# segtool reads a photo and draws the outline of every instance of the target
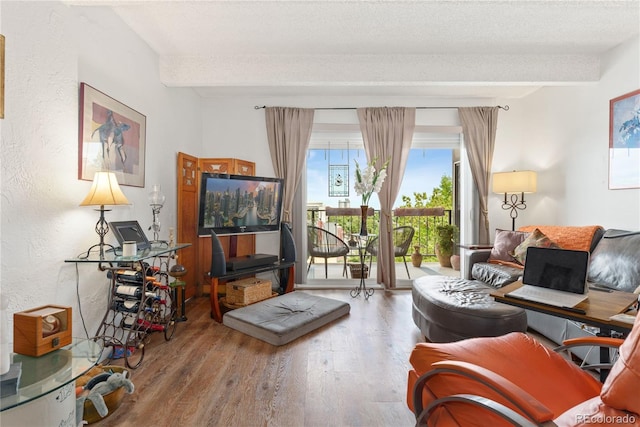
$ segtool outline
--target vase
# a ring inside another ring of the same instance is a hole
[[[362,205],[360,206],[361,210],[361,224],[360,233],[358,233],[362,236],[368,236],[367,225],[368,205]]]
[[[411,256],[412,265],[415,267],[420,267],[423,259],[423,255],[419,252],[420,246],[414,246],[415,251],[413,252]]]
[[[453,269],[453,270],[458,271],[460,270],[460,255],[452,255],[450,258],[450,262]]]
[[[442,251],[439,245],[436,242],[435,249],[435,253],[440,265],[440,266],[445,267],[451,268],[451,260],[450,262],[451,253],[447,253]]]

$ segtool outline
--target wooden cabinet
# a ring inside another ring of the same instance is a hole
[[[181,256],[181,262],[188,269],[186,294],[186,298],[210,292],[210,283],[204,279],[210,268],[211,260],[211,236],[198,236],[198,218],[201,172],[242,175],[255,175],[255,163],[243,160],[230,158],[199,158],[182,153],[178,153],[178,178],[177,213],[178,223],[177,238],[179,242],[192,243],[193,250],[189,253],[184,252]],[[219,237],[225,253],[225,257],[246,255],[255,253],[255,234],[234,237],[224,236]]]
[[[185,298],[192,298],[198,291],[198,280],[197,276],[198,266],[198,233],[197,229],[198,215],[199,182],[198,163],[198,158],[182,153],[178,153],[177,178],[177,242],[191,243],[191,246],[182,250],[177,261],[186,268],[187,274],[181,279],[186,283],[185,290]]]

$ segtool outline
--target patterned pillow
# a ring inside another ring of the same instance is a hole
[[[526,232],[496,229],[494,241],[488,260],[489,263],[500,264],[504,262],[511,263],[515,261],[512,254],[516,247],[524,241],[528,237],[530,233]]]
[[[516,247],[511,255],[520,263],[524,266],[526,259],[526,255],[528,247],[555,248],[560,248],[560,246],[549,238],[544,234],[536,227],[531,233],[521,244]]]

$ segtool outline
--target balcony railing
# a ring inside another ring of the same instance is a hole
[[[398,208],[394,210],[392,219],[394,226],[410,226],[414,228],[415,232],[411,245],[411,249],[418,245],[423,256],[430,257],[435,256],[435,232],[438,225],[451,224],[452,216],[451,209],[437,208]],[[360,230],[360,208],[332,208],[328,207],[324,209],[313,208],[307,210],[307,224],[323,228],[335,234],[345,241],[349,240],[352,234],[357,234]],[[369,233],[378,235],[380,214],[379,210],[374,210],[373,215],[369,214],[367,221],[367,226]]]

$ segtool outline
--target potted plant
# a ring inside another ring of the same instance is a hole
[[[450,224],[436,226],[436,233],[435,252],[439,262],[442,267],[451,267],[451,263],[450,259],[453,254],[454,238],[457,231],[457,226]]]

